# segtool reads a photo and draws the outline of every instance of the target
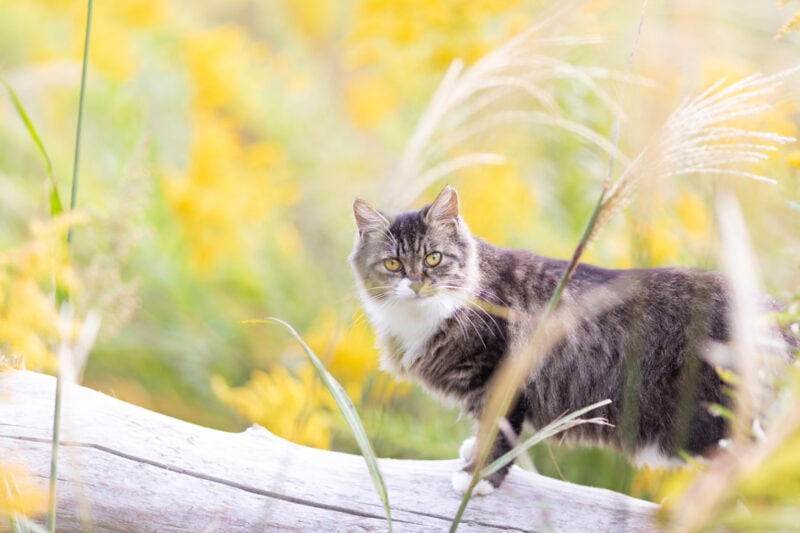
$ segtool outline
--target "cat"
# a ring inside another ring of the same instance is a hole
[[[525,421],[537,429],[566,413],[608,398],[613,402],[591,414],[605,417],[611,425],[583,424],[567,431],[570,440],[614,447],[635,458],[653,463],[675,463],[684,452],[697,457],[714,453],[728,432],[726,420],[709,412],[708,405],[731,406],[725,384],[705,355],[714,342],[725,343],[731,336],[728,314],[729,289],[721,273],[683,268],[613,270],[580,263],[562,295],[560,309],[573,305],[574,322],[524,383],[506,419],[513,434],[502,433],[493,444],[490,461],[510,450]],[[472,235],[460,214],[457,192],[447,185],[432,203],[418,210],[389,215],[358,199],[352,206],[358,231],[350,260],[362,305],[377,334],[383,368],[402,378],[416,379],[425,389],[476,417],[480,416],[491,377],[515,346],[525,342],[535,326],[537,314],[546,306],[568,262],[539,256],[529,252],[496,247]],[[474,466],[474,437],[464,442],[459,453],[467,464],[453,475],[453,488],[465,492]],[[509,464],[475,486],[475,494],[487,494],[503,483]],[[582,297],[605,290],[604,306],[582,309]],[[633,425],[623,420],[624,405],[634,405]],[[778,303],[764,296],[763,311],[778,310]],[[796,340],[784,332],[785,340],[797,347]]]

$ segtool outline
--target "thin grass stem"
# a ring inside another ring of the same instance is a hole
[[[58,448],[60,439],[61,417],[62,411],[63,381],[60,370],[56,377],[56,390],[55,395],[51,455],[51,463],[49,483],[48,512],[47,528],[51,533],[55,533],[57,498],[56,493],[58,466]],[[80,89],[73,167],[72,184],[70,198],[70,212],[75,210],[77,197],[81,134],[82,130],[82,120],[84,108],[86,79],[93,7],[93,0],[88,0]],[[67,231],[67,249],[68,257],[72,238],[72,226]],[[69,295],[65,294],[63,298],[68,301]]]
[[[88,64],[88,57],[90,42],[91,25],[93,8],[93,0],[88,0],[86,25],[82,63],[81,81],[80,85],[78,115],[77,120],[76,134],[74,152],[72,180],[70,199],[70,210],[75,211],[77,198],[80,154],[82,127],[82,120],[84,109],[86,80]],[[67,243],[71,245],[72,237],[72,228],[70,227],[67,234]]]
[[[580,241],[567,268],[562,275],[556,288],[539,320],[523,357],[528,360],[535,356],[538,343],[552,314],[559,302],[565,288],[578,266],[580,258],[588,243],[598,216],[601,210],[607,189],[605,184],[593,212],[584,230]],[[492,444],[497,437],[499,430],[498,422],[502,415],[491,417],[488,423],[489,427],[485,429],[486,433],[483,438],[479,438],[478,442],[482,442],[479,451],[473,476],[451,525],[450,533],[455,533],[462,519],[475,487],[482,478],[483,469],[479,468],[486,463]],[[499,407],[490,411],[502,414],[507,413],[514,399],[518,393],[518,386],[500,388],[490,387],[494,390],[501,390],[500,394]]]

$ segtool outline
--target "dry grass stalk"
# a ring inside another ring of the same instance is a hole
[[[798,69],[794,69],[772,76],[753,75],[723,89],[721,80],[699,96],[687,100],[671,115],[658,135],[627,168],[602,199],[576,253],[595,235],[603,225],[632,200],[638,180],[647,172],[658,179],[683,174],[731,174],[770,182],[766,177],[732,168],[736,165],[755,163],[766,158],[766,153],[792,139],[769,132],[755,131],[728,124],[733,120],[757,115],[770,107],[758,103],[757,98],[775,91],[785,77]],[[625,295],[609,287],[611,294],[591,295],[599,301],[583,302],[578,307],[566,299],[548,316],[533,317],[540,323],[526,345],[518,347],[514,354],[497,372],[491,386],[479,433],[479,466],[486,460],[489,448],[487,444],[496,438],[498,421],[504,417],[523,382],[531,377],[555,343],[566,335],[575,319],[569,316],[570,309],[590,310],[594,315],[625,299]]]
[[[794,30],[800,30],[800,11],[797,11],[780,29],[773,39],[777,40],[781,39],[789,33]]]
[[[736,369],[739,379],[737,386],[734,441],[742,444],[752,436],[751,428],[767,418],[775,400],[776,382],[785,370],[787,349],[779,331],[768,324],[762,313],[766,303],[761,289],[755,255],[750,244],[747,228],[737,202],[731,195],[721,195],[716,203],[722,244],[721,250],[724,268],[730,283],[732,297],[731,320],[734,343],[727,351],[732,356],[731,367]]]
[[[718,175],[739,176],[774,184],[772,179],[754,172],[741,170],[742,165],[751,165],[765,160],[779,146],[795,140],[772,132],[755,130],[734,123],[743,119],[751,119],[771,108],[769,104],[762,103],[762,98],[775,92],[781,87],[785,78],[799,71],[800,66],[769,76],[754,74],[724,88],[724,79],[718,81],[700,95],[685,100],[668,118],[660,130],[612,185],[604,200],[591,236],[595,237],[602,227],[619,212],[631,203],[636,194],[637,185],[644,179],[662,179],[680,175]]]
[[[597,44],[601,38],[564,35],[550,36],[556,21],[566,9],[562,6],[525,31],[490,53],[468,68],[459,60],[453,62],[438,87],[420,120],[386,189],[385,204],[394,210],[405,208],[436,181],[465,167],[477,165],[501,165],[507,160],[502,154],[491,152],[473,152],[465,146],[466,142],[494,128],[512,123],[545,125],[562,129],[575,134],[615,157],[627,161],[615,146],[595,131],[566,117],[556,101],[554,90],[548,83],[560,80],[569,80],[587,87],[610,112],[619,113],[618,106],[596,80],[611,79],[644,84],[644,79],[597,67],[578,67],[553,56],[548,50]]]
[[[699,531],[734,524],[743,511],[750,516],[745,495],[748,481],[762,471],[765,464],[775,456],[800,429],[800,418],[796,395],[792,406],[776,404],[777,379],[786,373],[786,349],[778,333],[767,326],[762,315],[763,297],[759,287],[755,257],[750,246],[747,229],[736,199],[722,194],[716,202],[722,243],[722,261],[730,283],[732,304],[731,315],[733,342],[725,351],[732,360],[725,363],[737,370],[737,376],[732,443],[724,453],[716,457],[677,501],[668,504],[670,526],[677,531]],[[765,435],[753,430],[766,415],[773,415]]]
[[[566,338],[581,321],[589,319],[621,304],[630,296],[635,293],[636,287],[632,284],[612,283],[573,298],[565,297],[557,309],[546,319],[544,324],[531,333],[531,338],[525,339],[515,346],[510,357],[498,370],[490,383],[488,397],[479,425],[478,435],[479,453],[477,465],[485,464],[490,447],[485,444],[493,441],[497,434],[496,428],[503,419],[522,384],[531,378],[550,350]],[[540,323],[542,312],[538,316],[517,317],[517,320],[526,320],[533,324]]]

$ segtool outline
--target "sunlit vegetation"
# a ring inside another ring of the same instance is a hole
[[[379,369],[374,337],[359,308],[346,258],[353,240],[352,200],[360,196],[382,207],[399,160],[432,95],[455,59],[467,68],[547,16],[556,18],[540,36],[543,53],[560,63],[545,63],[532,103],[513,95],[513,106],[529,106],[583,126],[611,141],[618,103],[622,110],[618,149],[632,158],[687,96],[699,94],[722,77],[732,82],[757,72],[772,74],[798,64],[800,14],[791,0],[776,3],[692,1],[650,2],[630,65],[642,3],[588,0],[557,14],[544,1],[376,0],[230,1],[116,0],[95,5],[84,122],[79,213],[51,217],[47,170],[10,99],[0,94],[0,370],[25,369],[54,372],[57,344],[63,340],[56,293],[69,293],[78,318],[97,311],[103,323],[83,383],[127,401],[193,422],[233,431],[255,422],[285,438],[311,446],[358,452],[357,442],[302,350],[281,330],[242,321],[276,315],[294,326],[355,403],[378,456],[425,458],[453,457],[471,425],[411,384],[397,382]],[[767,291],[787,302],[797,297],[800,273],[800,144],[786,141],[762,160],[740,163],[739,170],[773,178],[775,185],[729,176],[680,175],[663,181],[643,177],[635,201],[604,228],[584,254],[584,261],[615,268],[679,265],[719,268],[719,239],[713,204],[718,191],[733,191],[741,202]],[[563,127],[519,121],[487,128],[460,145],[444,133],[433,156],[443,159],[477,151],[503,154],[503,162],[466,167],[445,175],[404,207],[421,206],[445,182],[458,188],[464,216],[474,233],[498,245],[527,248],[551,257],[570,257],[608,173],[609,150]],[[782,419],[783,431],[750,448],[724,472],[637,470],[613,452],[542,445],[530,452],[540,473],[669,503],[664,519],[678,528],[781,526],[800,509],[799,419]],[[70,182],[86,3],[58,0],[0,0],[0,76],[16,91],[48,150],[56,184],[64,196]],[[43,512],[43,492],[3,456],[0,466],[0,519]],[[757,120],[756,129],[787,137],[799,136],[800,73],[793,75]],[[799,382],[795,376],[786,381],[787,404],[798,408]],[[702,488],[709,487],[694,513],[681,513]],[[63,236],[73,226],[74,244],[68,253]],[[788,323],[800,315],[796,304],[783,319]],[[614,178],[625,164],[617,158]]]

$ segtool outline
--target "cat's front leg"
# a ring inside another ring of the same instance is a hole
[[[518,401],[508,417],[493,445],[486,464],[490,464],[513,448],[520,433],[524,420],[524,409]],[[465,465],[462,469],[454,473],[451,480],[452,485],[455,491],[461,494],[465,493],[469,486],[476,464],[478,451],[476,437],[472,436],[464,441],[459,448],[459,454]],[[473,490],[473,494],[482,496],[489,494],[501,485],[513,464],[513,460],[486,478],[480,480]]]

